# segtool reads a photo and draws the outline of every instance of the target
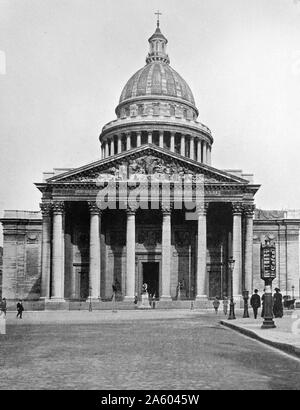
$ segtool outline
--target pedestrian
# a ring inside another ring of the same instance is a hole
[[[215,310],[216,315],[218,312],[218,310],[220,303],[219,299],[216,297],[215,298],[213,301],[213,306]]]
[[[2,300],[1,307],[1,311],[5,313],[4,314],[6,317],[7,308],[7,304],[5,296]]]
[[[275,288],[275,292],[273,296],[273,313],[276,319],[277,318],[282,318],[283,316],[283,308],[282,299],[282,295],[279,288]]]
[[[17,316],[15,317],[22,319],[22,316],[24,309],[22,302],[22,300],[18,300],[20,301],[17,304]]]
[[[257,319],[258,308],[262,307],[261,306],[261,300],[259,295],[258,294],[258,289],[255,289],[253,294],[250,299],[250,306],[252,307],[254,315],[254,318]]]
[[[227,316],[228,308],[228,299],[225,295],[224,297],[223,302],[223,311],[225,316]]]
[[[137,307],[138,299],[137,293],[135,293],[134,300],[135,307]]]

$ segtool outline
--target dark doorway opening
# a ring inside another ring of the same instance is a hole
[[[143,283],[147,283],[148,292],[149,294],[154,295],[155,295],[155,299],[159,297],[159,262],[146,262],[142,264],[143,266]]]

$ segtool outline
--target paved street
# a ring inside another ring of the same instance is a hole
[[[93,320],[90,324],[67,322],[38,324],[33,321],[26,323],[26,318],[18,322],[12,319],[8,321],[6,336],[0,335],[0,389],[172,389],[300,389],[300,361],[292,358],[260,343],[221,326],[213,315],[196,313],[159,319],[151,312],[131,312],[133,319],[118,313],[97,323]]]

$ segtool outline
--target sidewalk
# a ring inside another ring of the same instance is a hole
[[[221,320],[221,324],[257,340],[300,358],[300,310],[298,309],[291,313],[287,314],[282,318],[273,319],[277,328],[269,329],[261,329],[263,319],[259,316],[256,320],[253,318],[238,318],[235,320]]]

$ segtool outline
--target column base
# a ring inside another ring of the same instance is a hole
[[[134,300],[134,296],[124,296],[123,301],[128,302],[133,302]]]
[[[88,297],[86,300],[87,303],[92,302],[92,303],[96,302],[100,302],[101,300],[101,298],[100,297],[96,298],[98,297]]]
[[[172,300],[171,296],[162,295],[159,299],[159,301],[164,302],[172,302]]]
[[[47,299],[47,302],[59,303],[63,303],[67,301],[63,298],[59,297],[52,297],[49,299]]]
[[[197,295],[195,299],[197,301],[199,301],[208,300],[208,299],[207,295]]]

